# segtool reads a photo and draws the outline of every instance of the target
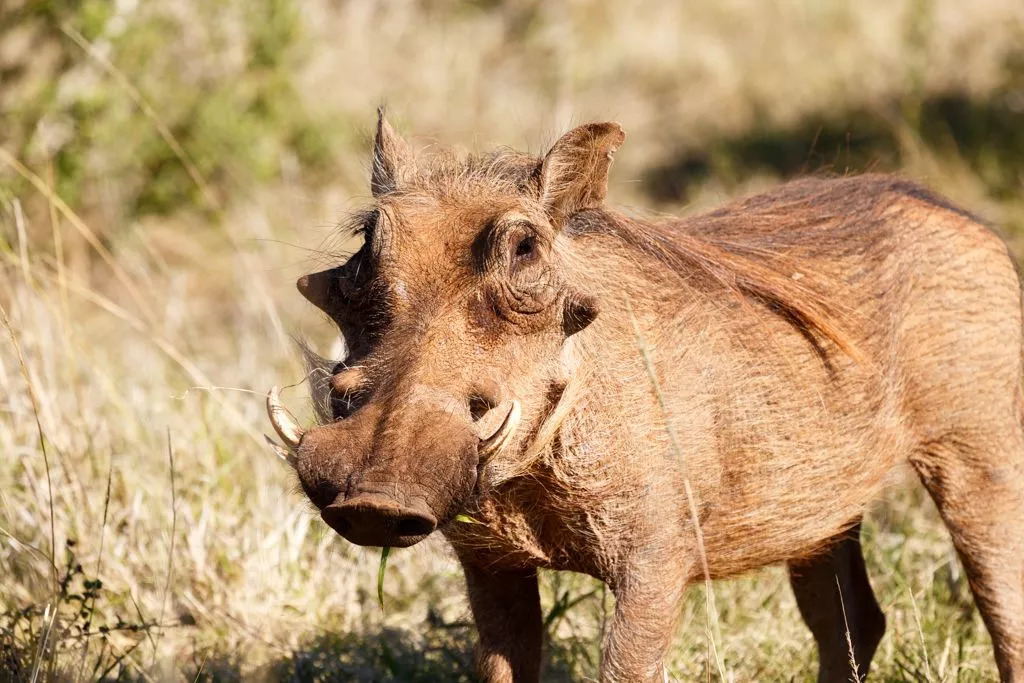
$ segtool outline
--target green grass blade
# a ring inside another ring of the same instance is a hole
[[[386,547],[382,547],[377,579],[377,591],[378,601],[382,611],[384,610],[383,594],[384,577],[390,550],[390,547],[384,546]]]

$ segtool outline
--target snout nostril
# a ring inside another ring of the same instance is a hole
[[[331,505],[324,508],[321,513],[322,519],[339,534],[344,535],[350,531],[352,527],[352,523],[347,514],[345,509],[339,506]]]
[[[351,529],[351,522],[346,518],[342,516],[339,516],[330,524],[338,533],[343,535]]]

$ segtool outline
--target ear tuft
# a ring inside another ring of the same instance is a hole
[[[568,217],[580,211],[601,206],[607,193],[608,174],[614,155],[625,139],[625,134],[620,124],[612,122],[586,124],[571,130],[556,142],[542,162],[540,173],[540,198],[556,226],[560,226]]]
[[[373,151],[371,178],[371,192],[375,198],[394,191],[398,189],[403,170],[410,164],[412,156],[407,144],[393,129],[386,119],[385,106],[378,107],[378,118]]]

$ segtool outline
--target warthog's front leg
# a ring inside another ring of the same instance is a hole
[[[540,680],[543,628],[536,572],[490,571],[463,563],[470,604],[479,635],[477,654],[477,666],[480,678],[488,683],[532,683]]]
[[[665,680],[664,657],[673,637],[682,598],[686,585],[685,576],[676,555],[666,558],[660,555],[652,566],[633,569],[625,579],[614,586],[616,601],[614,613],[604,640],[600,680],[604,682],[660,682]]]

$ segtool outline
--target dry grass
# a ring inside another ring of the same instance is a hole
[[[0,666],[23,663],[22,677],[91,679],[111,665],[109,675],[146,680],[321,677],[332,680],[468,680],[472,636],[459,568],[439,539],[391,555],[385,576],[383,612],[376,600],[378,554],[354,548],[327,530],[293,489],[292,474],[264,447],[262,393],[271,384],[299,384],[303,372],[289,334],[309,336],[328,349],[332,331],[293,291],[294,277],[340,251],[329,226],[366,195],[364,146],[352,122],[368,130],[374,104],[386,97],[403,128],[481,147],[503,142],[538,151],[565,124],[594,117],[620,119],[631,134],[614,173],[613,201],[644,202],[638,178],[673,149],[768,121],[782,124],[811,112],[852,103],[878,103],[914,88],[984,93],[998,83],[1006,54],[1020,46],[1024,6],[1009,0],[983,0],[964,18],[958,2],[821,2],[629,3],[499,4],[489,10],[448,1],[413,11],[402,3],[329,3],[324,0],[303,5],[311,59],[298,75],[306,108],[335,115],[346,133],[332,183],[312,188],[285,174],[276,185],[241,189],[216,212],[102,224],[103,211],[80,216],[52,192],[54,168],[27,168],[2,150],[0,176],[33,175],[30,193],[10,199],[0,210],[0,303],[9,340],[0,345],[0,590]],[[930,503],[910,481],[874,509],[864,527],[869,568],[890,627],[876,657],[875,681],[991,681],[995,675],[989,644],[948,540]],[[680,681],[719,678],[719,663],[727,680],[811,680],[816,667],[810,634],[800,622],[783,570],[777,568],[714,587],[720,633],[710,648],[703,586],[689,594],[667,671]],[[554,574],[543,577],[553,679],[596,675],[600,635],[612,598],[587,577]],[[907,172],[1003,223],[1024,223],[1021,198],[995,201],[966,162],[929,151],[906,122],[895,122],[907,153]],[[775,180],[756,174],[734,188],[709,180],[692,201],[699,207]],[[157,83],[117,84],[117,62],[89,73],[112,79],[131,106],[160,91]],[[136,115],[158,126],[157,110],[146,105]],[[285,395],[295,409],[304,404],[303,387]]]

